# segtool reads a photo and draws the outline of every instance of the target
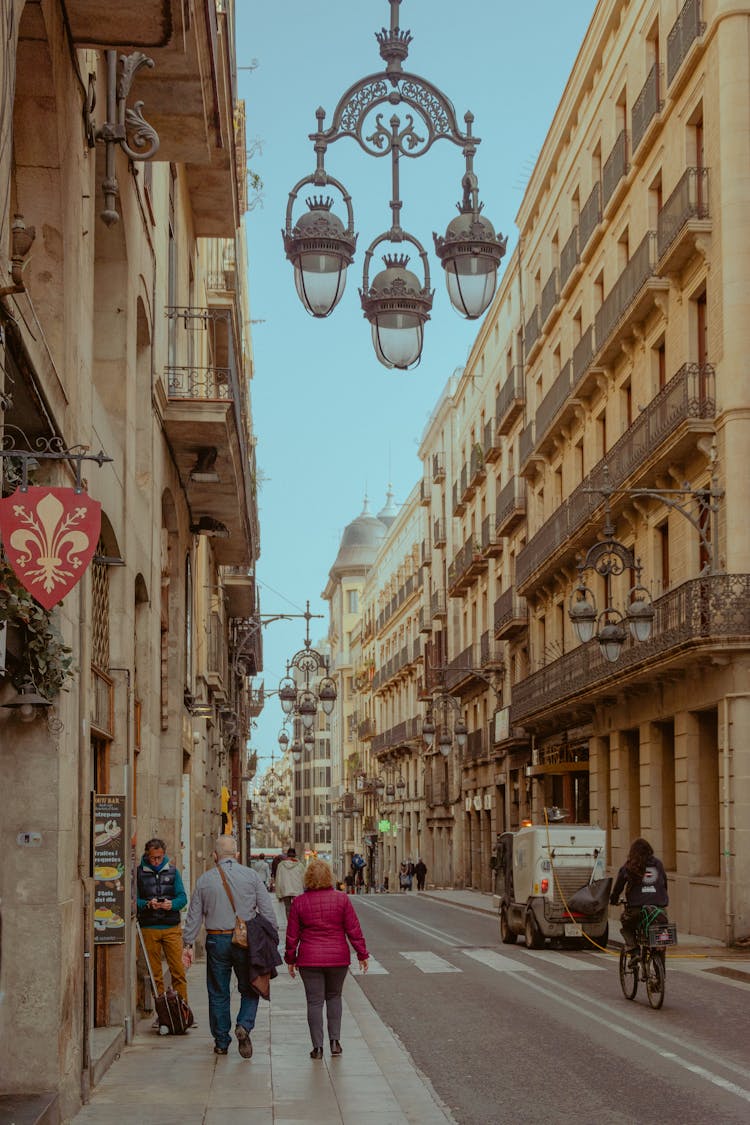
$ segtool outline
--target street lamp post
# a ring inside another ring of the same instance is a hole
[[[376,357],[386,367],[404,370],[417,365],[421,357],[424,326],[430,316],[433,298],[427,254],[419,240],[401,226],[399,167],[401,157],[416,158],[425,154],[437,140],[446,139],[462,149],[465,165],[458,216],[449,223],[444,238],[434,234],[435,251],[445,271],[449,298],[454,308],[466,319],[476,319],[486,311],[496,289],[498,267],[508,244],[483,215],[474,161],[480,139],[472,134],[473,114],[465,113],[465,132],[460,129],[453,105],[437,86],[402,69],[413,36],[398,25],[400,0],[390,0],[390,27],[376,34],[386,72],[366,76],[349,87],[336,106],[330,127],[324,128],[325,110],[316,109],[317,130],[309,135],[316,153],[316,170],[298,182],[289,194],[283,238],[286,256],[293,265],[297,292],[310,315],[328,317],[341,299],[356,246],[352,200],[344,185],[325,170],[325,156],[329,145],[345,136],[355,139],[366,155],[391,158],[391,226],[372,241],[365,254],[360,298],[364,315],[370,324]],[[292,216],[297,196],[305,184],[317,189],[334,188],[341,196],[346,212],[346,224],[331,210],[334,199],[324,194],[307,197],[308,211],[295,222]],[[421,278],[408,269],[409,255],[391,252],[383,255],[384,269],[370,279],[370,267],[375,250],[383,244],[398,245],[410,243],[421,260]],[[387,123],[376,109],[381,105],[393,111]]]
[[[295,755],[302,750],[302,745],[309,750],[314,746],[313,728],[318,707],[327,715],[331,715],[335,707],[337,696],[336,684],[328,673],[329,669],[328,658],[313,648],[310,636],[310,621],[315,615],[310,613],[308,600],[304,617],[306,621],[306,632],[303,649],[294,654],[287,664],[287,675],[282,679],[278,690],[279,700],[285,716],[299,718],[303,730],[302,743],[296,737],[292,746],[292,754],[295,761],[301,760]],[[289,674],[293,667],[303,674],[303,682],[300,687]],[[325,673],[315,687],[313,677],[321,670]]]
[[[685,517],[697,531],[705,563],[701,574],[717,574],[716,554],[719,502],[724,495],[715,473],[716,457],[712,449],[713,474],[710,487],[694,489],[686,481],[682,488],[666,489],[644,488],[615,488],[610,486],[606,465],[604,471],[604,483],[601,488],[582,491],[603,496],[605,505],[605,522],[601,540],[593,544],[578,564],[578,582],[570,599],[569,614],[579,640],[584,644],[596,636],[605,659],[612,663],[617,662],[627,637],[627,625],[635,642],[647,642],[652,635],[655,611],[650,595],[641,582],[641,566],[632,549],[616,539],[611,516],[611,496],[616,495],[655,499]],[[625,614],[612,605],[612,577],[622,574],[629,569],[636,577],[630,592]],[[605,608],[598,612],[595,596],[584,580],[585,573],[591,570],[600,575],[605,583]]]

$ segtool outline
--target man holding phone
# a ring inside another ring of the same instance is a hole
[[[137,911],[145,945],[158,994],[165,992],[162,968],[162,957],[166,958],[174,990],[188,1003],[186,972],[182,956],[183,949],[180,912],[187,904],[187,897],[180,874],[167,856],[165,841],[153,837],[145,844],[143,856],[137,870]]]

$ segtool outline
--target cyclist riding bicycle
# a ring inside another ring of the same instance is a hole
[[[610,896],[610,905],[617,905],[621,892],[625,891],[625,908],[621,916],[621,928],[626,951],[636,953],[636,932],[641,922],[643,907],[654,908],[652,921],[663,921],[666,917],[658,911],[668,906],[667,877],[662,861],[656,857],[649,842],[643,838],[637,838],[632,842],[625,864],[620,868]]]

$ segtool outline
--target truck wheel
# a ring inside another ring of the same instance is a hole
[[[528,910],[525,919],[524,932],[525,944],[528,949],[540,949],[543,944],[543,939],[540,934],[532,912]]]
[[[500,935],[502,944],[516,944],[517,940],[517,936],[510,926],[506,908],[502,906],[500,913]]]

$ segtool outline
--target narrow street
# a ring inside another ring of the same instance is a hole
[[[357,898],[357,910],[376,961],[360,985],[383,1020],[395,1031],[416,1063],[462,1125],[487,1125],[491,1122],[642,1122],[646,1101],[660,1120],[679,1123],[746,1122],[750,1111],[750,1083],[746,1031],[750,968],[745,960],[729,971],[738,978],[745,969],[745,982],[715,973],[727,965],[702,954],[682,952],[678,946],[668,960],[666,999],[662,1011],[651,1011],[641,990],[633,1003],[621,996],[616,956],[593,952],[501,946],[495,918],[412,894]]]

